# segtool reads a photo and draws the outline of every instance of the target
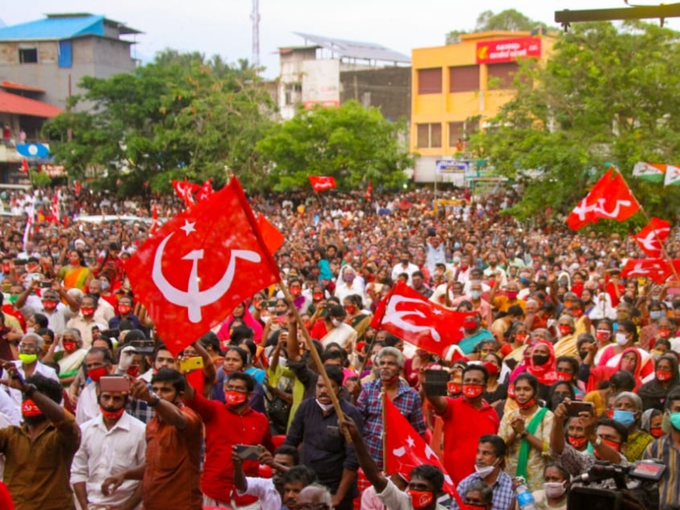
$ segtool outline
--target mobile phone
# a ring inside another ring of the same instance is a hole
[[[578,417],[582,412],[586,412],[594,414],[594,407],[593,403],[589,402],[577,401],[573,401],[568,404],[566,404],[567,408],[568,416],[573,417]]]
[[[237,455],[240,459],[245,460],[258,460],[263,448],[258,445],[248,445],[237,444],[235,447]]]
[[[204,368],[203,358],[199,356],[200,357],[193,357],[180,360],[180,368],[182,372],[189,372],[195,370]]]
[[[39,287],[40,288],[51,288],[52,284],[52,281],[50,280],[46,280],[48,281],[40,281],[38,285]]]
[[[120,376],[102,376],[99,382],[101,392],[129,392],[130,386],[130,380],[128,377]]]
[[[274,308],[276,304],[276,299],[271,299],[273,300],[268,300],[265,302],[267,307],[270,308]]]
[[[131,340],[130,344],[134,349],[134,354],[148,355],[152,355],[154,350],[154,344],[152,340]]]
[[[449,372],[442,370],[433,370],[429,369],[425,371],[425,378],[423,384],[423,389],[426,395],[431,396],[448,396],[448,391],[447,384],[449,380],[450,376]]]

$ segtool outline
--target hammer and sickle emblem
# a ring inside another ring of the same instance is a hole
[[[171,303],[188,309],[188,317],[191,323],[199,323],[202,318],[201,308],[217,301],[228,291],[232,283],[238,258],[257,263],[261,261],[260,254],[249,250],[232,250],[227,268],[220,280],[213,286],[204,290],[199,290],[198,267],[198,261],[204,258],[204,250],[193,250],[185,255],[182,260],[192,260],[192,266],[189,276],[186,291],[182,291],[169,283],[163,274],[162,267],[163,252],[167,243],[175,233],[171,233],[163,239],[156,251],[152,273],[152,280],[167,300]]]

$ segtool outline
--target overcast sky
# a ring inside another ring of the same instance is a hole
[[[510,6],[532,18],[553,24],[555,10],[625,7],[623,0],[494,0],[418,0],[407,2],[403,0],[260,0],[260,47],[261,63],[267,68],[265,75],[272,78],[278,74],[277,48],[289,45],[301,45],[304,41],[292,32],[301,32],[345,39],[378,43],[409,55],[412,48],[443,45],[446,32],[455,29],[472,29],[478,15],[485,10],[499,12]],[[199,51],[208,55],[219,54],[232,63],[241,58],[252,58],[251,0],[117,0],[113,1],[71,0],[32,0],[25,2],[11,2],[7,0],[0,9],[0,18],[7,26],[39,19],[46,13],[63,12],[89,12],[106,16],[144,32],[138,36],[134,56],[147,61],[158,51],[168,47],[184,51]],[[680,20],[673,20],[667,25],[680,29]],[[637,0],[638,4],[655,5],[648,0]]]

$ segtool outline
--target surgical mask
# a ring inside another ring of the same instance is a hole
[[[110,285],[108,281],[100,280],[101,284],[101,287],[103,291],[108,290],[110,287]]]
[[[19,358],[24,365],[30,365],[36,362],[38,358],[36,354],[19,353]]]
[[[334,407],[332,403],[330,404],[323,404],[317,399],[316,398],[316,402],[321,409],[325,412],[330,412]]]
[[[331,320],[332,325],[337,328],[342,322],[334,318]]]
[[[565,493],[566,489],[564,482],[547,482],[543,484],[546,496],[550,498],[559,498]]]
[[[614,413],[613,419],[628,428],[635,422],[635,413],[630,411],[622,410],[615,410]]]
[[[481,294],[481,292],[477,290],[474,290],[470,292],[471,297],[475,300],[477,300],[480,298]]]
[[[626,345],[628,343],[628,339],[625,333],[617,333],[615,337],[616,339],[616,343],[620,346]]]
[[[651,319],[653,320],[657,320],[663,317],[664,316],[664,312],[662,311],[650,311],[649,314]]]
[[[672,427],[676,430],[680,431],[680,412],[676,412],[674,413],[670,413],[670,423]]]
[[[493,463],[492,465],[488,466],[478,467],[480,466],[475,465],[475,470],[479,477],[483,479],[487,477],[493,472],[496,467]]]
[[[228,405],[236,406],[246,402],[247,398],[247,394],[242,392],[233,390],[225,391],[225,400]]]

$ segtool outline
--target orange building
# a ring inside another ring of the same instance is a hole
[[[496,115],[501,107],[516,93],[513,87],[513,78],[519,67],[518,59],[530,57],[546,60],[552,49],[555,39],[549,36],[535,36],[528,32],[495,31],[460,35],[460,42],[443,46],[417,49],[412,50],[412,108],[410,138],[410,151],[421,156],[416,161],[414,176],[415,182],[433,182],[436,174],[437,159],[464,159],[469,156],[466,152],[466,135],[477,129],[486,127],[486,121]],[[456,181],[455,175],[444,175],[438,181]]]

